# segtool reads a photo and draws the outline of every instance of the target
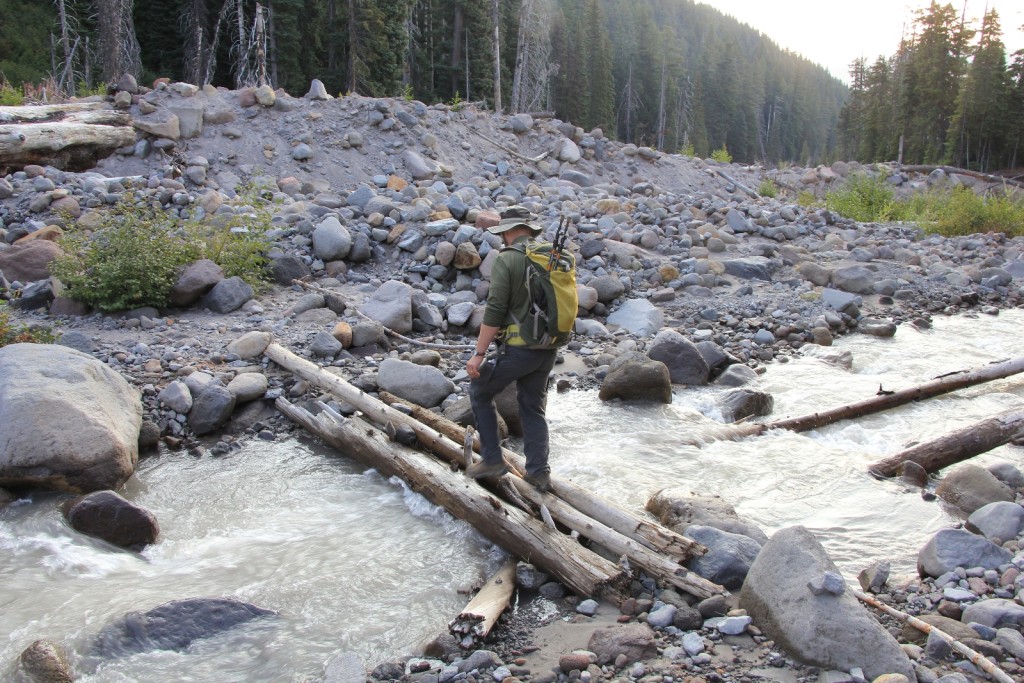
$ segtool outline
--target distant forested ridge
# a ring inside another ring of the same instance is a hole
[[[914,57],[934,48],[927,31],[872,67],[856,62],[852,91],[822,68],[781,48],[758,31],[693,0],[148,0],[0,0],[0,72],[10,84],[51,78],[66,93],[132,73],[144,84],[158,77],[235,88],[267,83],[301,96],[315,77],[324,82],[329,92],[413,98],[428,102],[479,102],[508,113],[548,111],[587,130],[597,127],[618,140],[705,156],[723,148],[738,162],[818,164],[838,159],[895,159],[902,133],[908,161],[962,160],[973,165],[1011,158],[1004,152],[1014,126],[1009,111],[999,134],[975,126],[976,112],[968,103],[991,84],[970,76],[975,59],[966,27],[956,34],[956,60],[944,66],[954,80],[912,86],[911,74],[935,75],[932,62]],[[1005,90],[1020,96],[1021,74],[1005,67]],[[944,112],[932,100],[940,90]],[[971,82],[961,105],[956,95]]]

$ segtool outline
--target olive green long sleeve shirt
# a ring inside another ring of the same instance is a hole
[[[508,248],[503,249],[496,259],[492,268],[489,292],[483,320],[483,324],[501,328],[513,323],[515,318],[523,320],[528,312],[530,303],[527,289],[525,285],[526,279],[527,257],[520,249]],[[521,236],[514,241],[512,245],[524,245],[532,239],[527,236]]]

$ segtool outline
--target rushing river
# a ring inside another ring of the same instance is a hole
[[[408,652],[443,630],[468,599],[464,592],[501,563],[501,553],[468,527],[404,488],[307,439],[279,443],[253,442],[223,458],[170,453],[144,458],[122,494],[155,513],[161,525],[161,541],[137,556],[71,532],[61,518],[58,495],[39,494],[0,513],[0,680],[11,680],[18,654],[35,639],[46,637],[66,647],[83,682],[190,681],[302,681],[319,677],[335,652],[356,652],[368,667]],[[603,404],[594,392],[551,393],[553,472],[638,510],[653,492],[668,486],[719,495],[768,532],[799,523],[814,531],[850,581],[874,559],[892,559],[895,572],[912,573],[917,550],[929,535],[957,518],[895,481],[878,482],[865,473],[867,464],[912,442],[934,438],[1024,402],[1024,380],[1017,376],[804,434],[773,433],[740,441],[690,446],[715,420],[714,388],[678,389],[672,406]],[[852,372],[810,358],[772,364],[756,386],[775,397],[775,417],[798,415],[871,397],[879,388],[902,389],[948,372],[1020,355],[1024,310],[993,317],[937,319],[934,329],[920,332],[905,326],[889,341],[854,334],[836,342],[855,357]],[[230,595],[281,614],[195,644],[185,652],[149,652],[111,661],[90,655],[89,641],[105,624],[128,611],[144,611],[173,599]],[[975,459],[982,464],[1004,459],[1024,468],[1024,448],[1005,446]]]

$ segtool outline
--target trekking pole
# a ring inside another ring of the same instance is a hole
[[[559,225],[553,238],[547,270],[549,273],[554,269],[561,257],[561,248],[560,244],[564,245],[567,228],[568,217],[564,216],[560,219]]]

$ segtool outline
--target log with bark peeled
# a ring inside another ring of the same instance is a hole
[[[434,458],[389,442],[385,435],[360,419],[341,420],[326,410],[314,415],[280,397],[275,404],[281,412],[342,453],[378,470],[386,476],[397,476],[430,501],[470,524],[491,541],[515,555],[540,567],[580,595],[599,596],[614,602],[620,601],[626,578],[621,568],[580,545],[568,536],[550,530],[538,520],[496,498],[479,485],[451,471]]]
[[[450,632],[462,641],[461,645],[467,649],[476,641],[485,639],[493,628],[501,614],[507,607],[514,593],[516,585],[516,560],[510,557],[486,583],[456,618],[451,621],[448,626]]]
[[[104,103],[79,103],[70,105],[54,105],[46,107],[0,107],[0,167],[19,168],[31,164],[49,165],[66,170],[83,170],[95,166],[96,161],[107,156],[115,150],[135,143],[135,134],[129,114],[115,111]]]
[[[684,561],[689,558],[702,555],[706,552],[706,548],[698,543],[639,515],[623,509],[611,502],[567,480],[552,476],[552,489],[557,495],[583,514],[652,550],[664,554],[677,561]],[[405,405],[411,412],[411,417],[455,441],[463,438],[464,428],[438,414],[382,391],[381,398],[387,403]],[[505,460],[521,475],[525,474],[525,459],[509,449],[502,449]],[[479,439],[474,444],[479,450]]]
[[[902,451],[869,466],[869,472],[884,477],[894,477],[905,462],[913,462],[921,466],[930,474],[949,466],[1008,443],[1024,432],[1024,409],[1012,409],[960,430]]]
[[[756,435],[775,429],[786,429],[794,431],[805,431],[828,425],[841,420],[855,418],[947,393],[963,388],[1007,377],[1024,372],[1024,357],[994,363],[980,368],[949,373],[925,383],[905,389],[884,393],[862,401],[806,415],[758,424],[751,423],[720,430],[715,436],[727,438],[737,438]]]

